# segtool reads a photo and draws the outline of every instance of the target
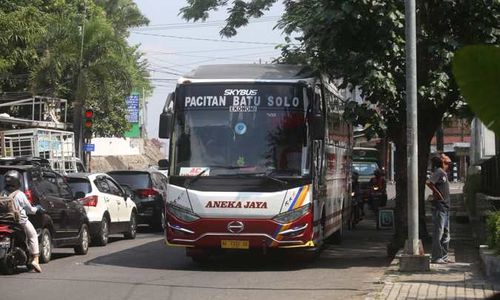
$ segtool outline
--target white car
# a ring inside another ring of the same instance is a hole
[[[137,228],[137,211],[136,204],[131,200],[131,195],[112,178],[108,175],[103,173],[87,174],[89,173],[73,173],[66,176],[67,181],[76,197],[80,198],[85,208],[90,224],[90,233],[93,244],[104,246],[108,243],[108,238],[110,234],[122,233],[126,239],[135,239]]]

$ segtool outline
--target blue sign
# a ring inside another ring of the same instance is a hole
[[[130,123],[138,123],[139,121],[139,94],[134,94],[127,97],[126,96],[127,114],[127,121]]]
[[[95,150],[95,144],[83,144],[83,151],[90,152],[96,151]]]

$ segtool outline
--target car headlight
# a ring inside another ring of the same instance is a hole
[[[351,192],[351,196],[354,197],[355,196],[355,192]]]
[[[187,222],[192,222],[197,220],[201,218],[200,217],[191,211],[186,208],[170,203],[168,203],[166,207],[168,211],[180,220]]]
[[[10,243],[11,243],[10,237],[6,237],[0,241],[0,248],[8,248],[10,247]]]
[[[309,212],[311,205],[310,203],[307,204],[291,211],[288,211],[277,215],[272,219],[279,223],[288,223],[292,222],[301,217]]]

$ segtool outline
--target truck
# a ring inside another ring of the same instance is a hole
[[[52,169],[63,174],[75,172],[84,172],[85,168],[79,158],[76,157],[75,152],[74,133],[70,131],[42,128],[28,128],[24,129],[17,129],[0,131],[0,162],[6,164],[8,161],[37,158],[47,162]]]
[[[175,91],[169,95],[160,117],[159,138],[170,138],[167,196],[165,207],[165,240],[167,245],[185,247],[187,255],[196,261],[205,259],[212,254],[229,250],[243,250],[294,249],[308,256],[317,254],[327,241],[340,242],[344,231],[351,225],[350,172],[350,156],[352,141],[352,126],[343,119],[344,99],[343,94],[330,79],[313,72],[307,67],[291,65],[243,65],[213,65],[201,66],[179,79]]]
[[[385,179],[381,184],[382,186],[372,183],[376,172],[383,172],[380,164],[379,153],[378,149],[369,147],[353,147],[352,154],[352,172],[357,173],[359,185],[359,191],[360,195],[358,195],[359,199],[372,205],[372,200],[376,197],[378,201],[378,206],[385,206],[387,202],[387,196]]]

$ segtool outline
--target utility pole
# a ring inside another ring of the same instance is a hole
[[[418,208],[418,143],[417,94],[417,76],[416,53],[416,13],[415,0],[405,0],[405,27],[406,49],[406,98],[407,120],[407,154],[408,210],[408,239],[405,246],[405,254],[400,257],[400,271],[426,271],[430,269],[430,264],[429,257],[420,252],[421,244],[419,240]]]
[[[79,62],[79,66],[77,82],[77,90],[75,102],[74,106],[73,123],[76,128],[72,129],[75,133],[76,137],[76,146],[77,155],[82,160],[84,165],[87,166],[87,158],[83,151],[83,141],[84,143],[83,133],[82,118],[83,106],[85,101],[81,93],[81,80],[83,65],[84,42],[85,36],[86,5],[85,1],[83,1],[83,10],[80,30],[81,36],[80,53]]]

